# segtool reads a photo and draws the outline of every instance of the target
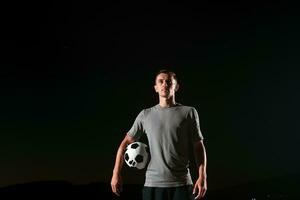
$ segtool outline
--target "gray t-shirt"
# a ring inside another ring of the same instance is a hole
[[[203,139],[202,132],[201,134],[198,114],[195,108],[178,104],[174,106],[164,108],[158,104],[152,107],[142,110],[137,117],[132,127],[127,134],[137,140],[144,134],[146,134],[148,139],[151,158],[146,171],[145,186],[152,187],[174,187],[193,184],[190,173],[188,168],[189,164],[189,146],[193,142]]]

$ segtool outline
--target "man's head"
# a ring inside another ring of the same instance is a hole
[[[172,96],[175,96],[175,92],[178,91],[179,87],[178,80],[175,73],[171,71],[167,70],[163,69],[165,70],[160,70],[156,75],[155,79],[155,83],[154,87],[155,91],[159,94],[160,97],[168,98]]]

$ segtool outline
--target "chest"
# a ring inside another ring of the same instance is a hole
[[[146,133],[148,137],[163,138],[175,139],[177,140],[181,138],[185,137],[188,131],[188,122],[185,114],[180,112],[158,112],[146,119],[144,124]]]

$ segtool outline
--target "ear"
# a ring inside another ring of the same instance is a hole
[[[177,82],[176,85],[175,91],[177,92],[178,91],[180,86],[179,85]]]
[[[154,88],[155,92],[158,92],[158,89],[156,85],[154,85]]]

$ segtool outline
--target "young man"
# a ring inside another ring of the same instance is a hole
[[[175,94],[179,87],[178,81],[175,73],[167,70],[161,70],[156,75],[154,88],[159,97],[159,104],[147,109],[142,110],[137,117],[133,125],[121,143],[118,149],[111,183],[112,191],[119,196],[122,189],[122,184],[121,171],[123,164],[123,157],[124,151],[127,145],[139,139],[142,134],[146,134],[148,139],[151,158],[146,171],[146,177],[143,192],[143,200],[182,200],[201,199],[205,194],[207,189],[206,174],[206,153],[203,141],[203,137],[200,128],[198,113],[194,107],[185,106],[180,104],[175,101]],[[188,166],[189,164],[189,147],[193,144],[195,159],[197,161],[198,177],[194,185],[192,181]]]

